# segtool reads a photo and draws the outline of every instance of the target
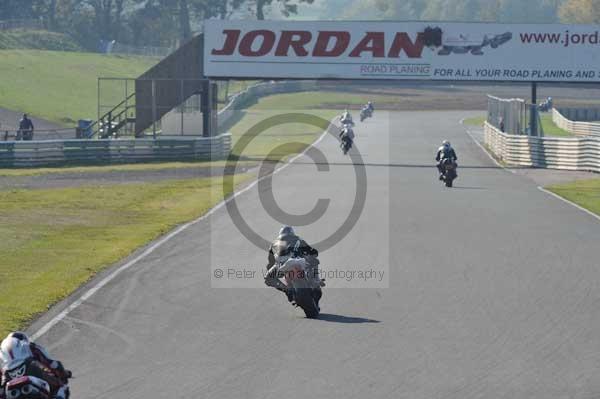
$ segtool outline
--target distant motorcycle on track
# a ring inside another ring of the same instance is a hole
[[[351,125],[344,125],[339,135],[340,139],[340,146],[344,155],[346,155],[351,148],[352,148],[354,137],[354,133],[352,128]]]
[[[365,119],[370,118],[372,117],[373,113],[373,112],[371,109],[367,108],[362,108],[360,114],[360,120],[362,123]]]

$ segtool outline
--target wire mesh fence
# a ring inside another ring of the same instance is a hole
[[[517,135],[524,134],[525,130],[528,125],[528,107],[526,103],[523,99],[504,99],[492,96],[488,96],[488,107],[487,122],[504,132]]]
[[[503,132],[514,135],[521,135],[544,136],[543,125],[537,105],[528,103],[524,100],[518,98],[504,99],[488,95],[488,105],[487,122],[499,129]],[[533,114],[534,123],[530,120]]]
[[[44,27],[43,21],[40,19],[11,19],[9,20],[0,20],[0,31],[4,30],[23,29],[43,29]]]
[[[176,49],[174,48],[167,47],[163,47],[141,46],[141,47],[129,45],[117,42],[115,42],[110,48],[109,53],[116,54],[132,55],[163,58],[167,56]]]
[[[0,130],[0,141],[29,141],[34,140],[38,141],[45,140],[58,140],[73,139],[77,138],[77,128],[66,128],[64,129],[42,130],[35,130],[31,131],[25,130],[12,130],[4,129]]]
[[[202,136],[204,132],[203,117],[204,108],[202,103],[203,79],[137,79],[99,78],[98,83],[98,123],[94,126],[95,132],[94,137],[103,138],[114,138],[134,135],[140,137],[149,135],[153,137],[159,136]]]

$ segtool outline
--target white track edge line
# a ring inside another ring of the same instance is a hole
[[[544,188],[540,186],[536,187],[541,191],[570,205],[586,213],[591,216],[600,221],[600,216],[585,208],[563,197]]]
[[[77,299],[47,322],[35,332],[31,334],[31,339],[36,340],[48,332],[53,327],[65,318],[71,312],[120,274],[152,253],[158,248],[191,226],[200,222],[210,216],[229,202],[251,189],[264,179],[280,172],[306,153],[310,148],[319,144],[328,133],[329,129],[322,133],[320,137],[310,145],[279,168],[275,169],[272,173],[257,179],[239,191],[237,191],[211,208],[208,212],[196,219],[180,226],[161,238],[133,259],[119,267],[110,274],[95,284],[86,291]]]
[[[504,170],[513,174],[517,174],[514,170],[510,169],[499,163],[483,145],[471,134],[471,130],[467,128],[464,124],[465,117],[459,121],[459,125],[460,124],[464,126],[466,130],[465,132],[478,147],[493,161],[495,165],[503,169]]]
[[[600,216],[585,208],[567,199],[540,186],[537,186],[537,189],[568,204],[584,212],[598,220],[600,220]],[[496,159],[472,136],[469,129],[467,129],[466,132],[469,137],[475,142],[494,163],[505,170],[515,174],[516,172],[510,169],[508,169],[496,161]],[[464,124],[465,117],[458,122],[462,125]]]

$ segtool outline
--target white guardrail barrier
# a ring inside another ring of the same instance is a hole
[[[282,81],[280,82],[265,82],[256,84],[247,88],[247,89],[232,96],[231,101],[222,109],[218,112],[218,121],[219,125],[227,123],[235,114],[235,112],[243,108],[251,101],[257,98],[273,94],[295,92],[318,90],[318,81]]]
[[[510,135],[503,132],[486,122],[484,128],[484,139],[487,146],[497,158],[509,165],[571,170],[589,171],[600,172],[600,137],[574,137],[570,138],[558,137],[535,137],[523,135]]]
[[[147,139],[118,139],[94,140],[84,139],[0,142],[0,167],[26,167],[91,163],[122,163],[146,161],[166,161],[223,159],[228,156],[231,149],[231,134],[223,134],[218,136],[210,137]]]
[[[572,111],[577,113],[577,109],[570,110],[568,109],[563,110],[554,108],[552,111],[553,113],[553,122],[559,127],[577,136],[596,136],[600,137],[600,123],[595,122],[573,121],[567,118],[561,111],[565,113]],[[596,110],[588,110],[593,111],[599,112]],[[600,116],[598,116],[599,120]]]

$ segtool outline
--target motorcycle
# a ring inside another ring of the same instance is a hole
[[[350,124],[344,124],[344,125],[340,134],[340,140],[341,138],[340,146],[342,150],[344,155],[346,155],[350,149],[351,149],[353,144],[354,134]]]
[[[318,262],[316,258],[308,256],[306,257],[300,257],[297,253],[299,242],[297,242],[295,247],[292,251],[287,247],[275,248],[275,263],[268,272],[268,275],[274,275],[279,279],[283,277],[293,305],[300,307],[304,312],[307,318],[317,318],[320,312],[319,304],[322,294],[321,286],[323,282],[315,272],[316,268],[313,265]]]
[[[350,138],[346,137],[342,137],[340,146],[342,150],[344,155],[347,155],[348,151],[351,149],[352,145],[352,141]]]
[[[26,375],[26,376],[19,377],[12,380],[7,383],[5,389],[5,395],[6,399],[51,399],[50,388],[49,384],[41,378]]]
[[[363,108],[360,113],[360,121],[362,122],[366,119],[372,117],[372,112],[371,110],[367,108]]]
[[[355,124],[352,119],[341,119],[340,122],[342,126],[342,127],[351,126],[351,127],[355,126]]]
[[[444,182],[446,187],[453,187],[453,180],[457,178],[456,168],[457,170],[457,165],[452,159],[448,158],[444,158],[441,162],[442,168],[442,179]]]

